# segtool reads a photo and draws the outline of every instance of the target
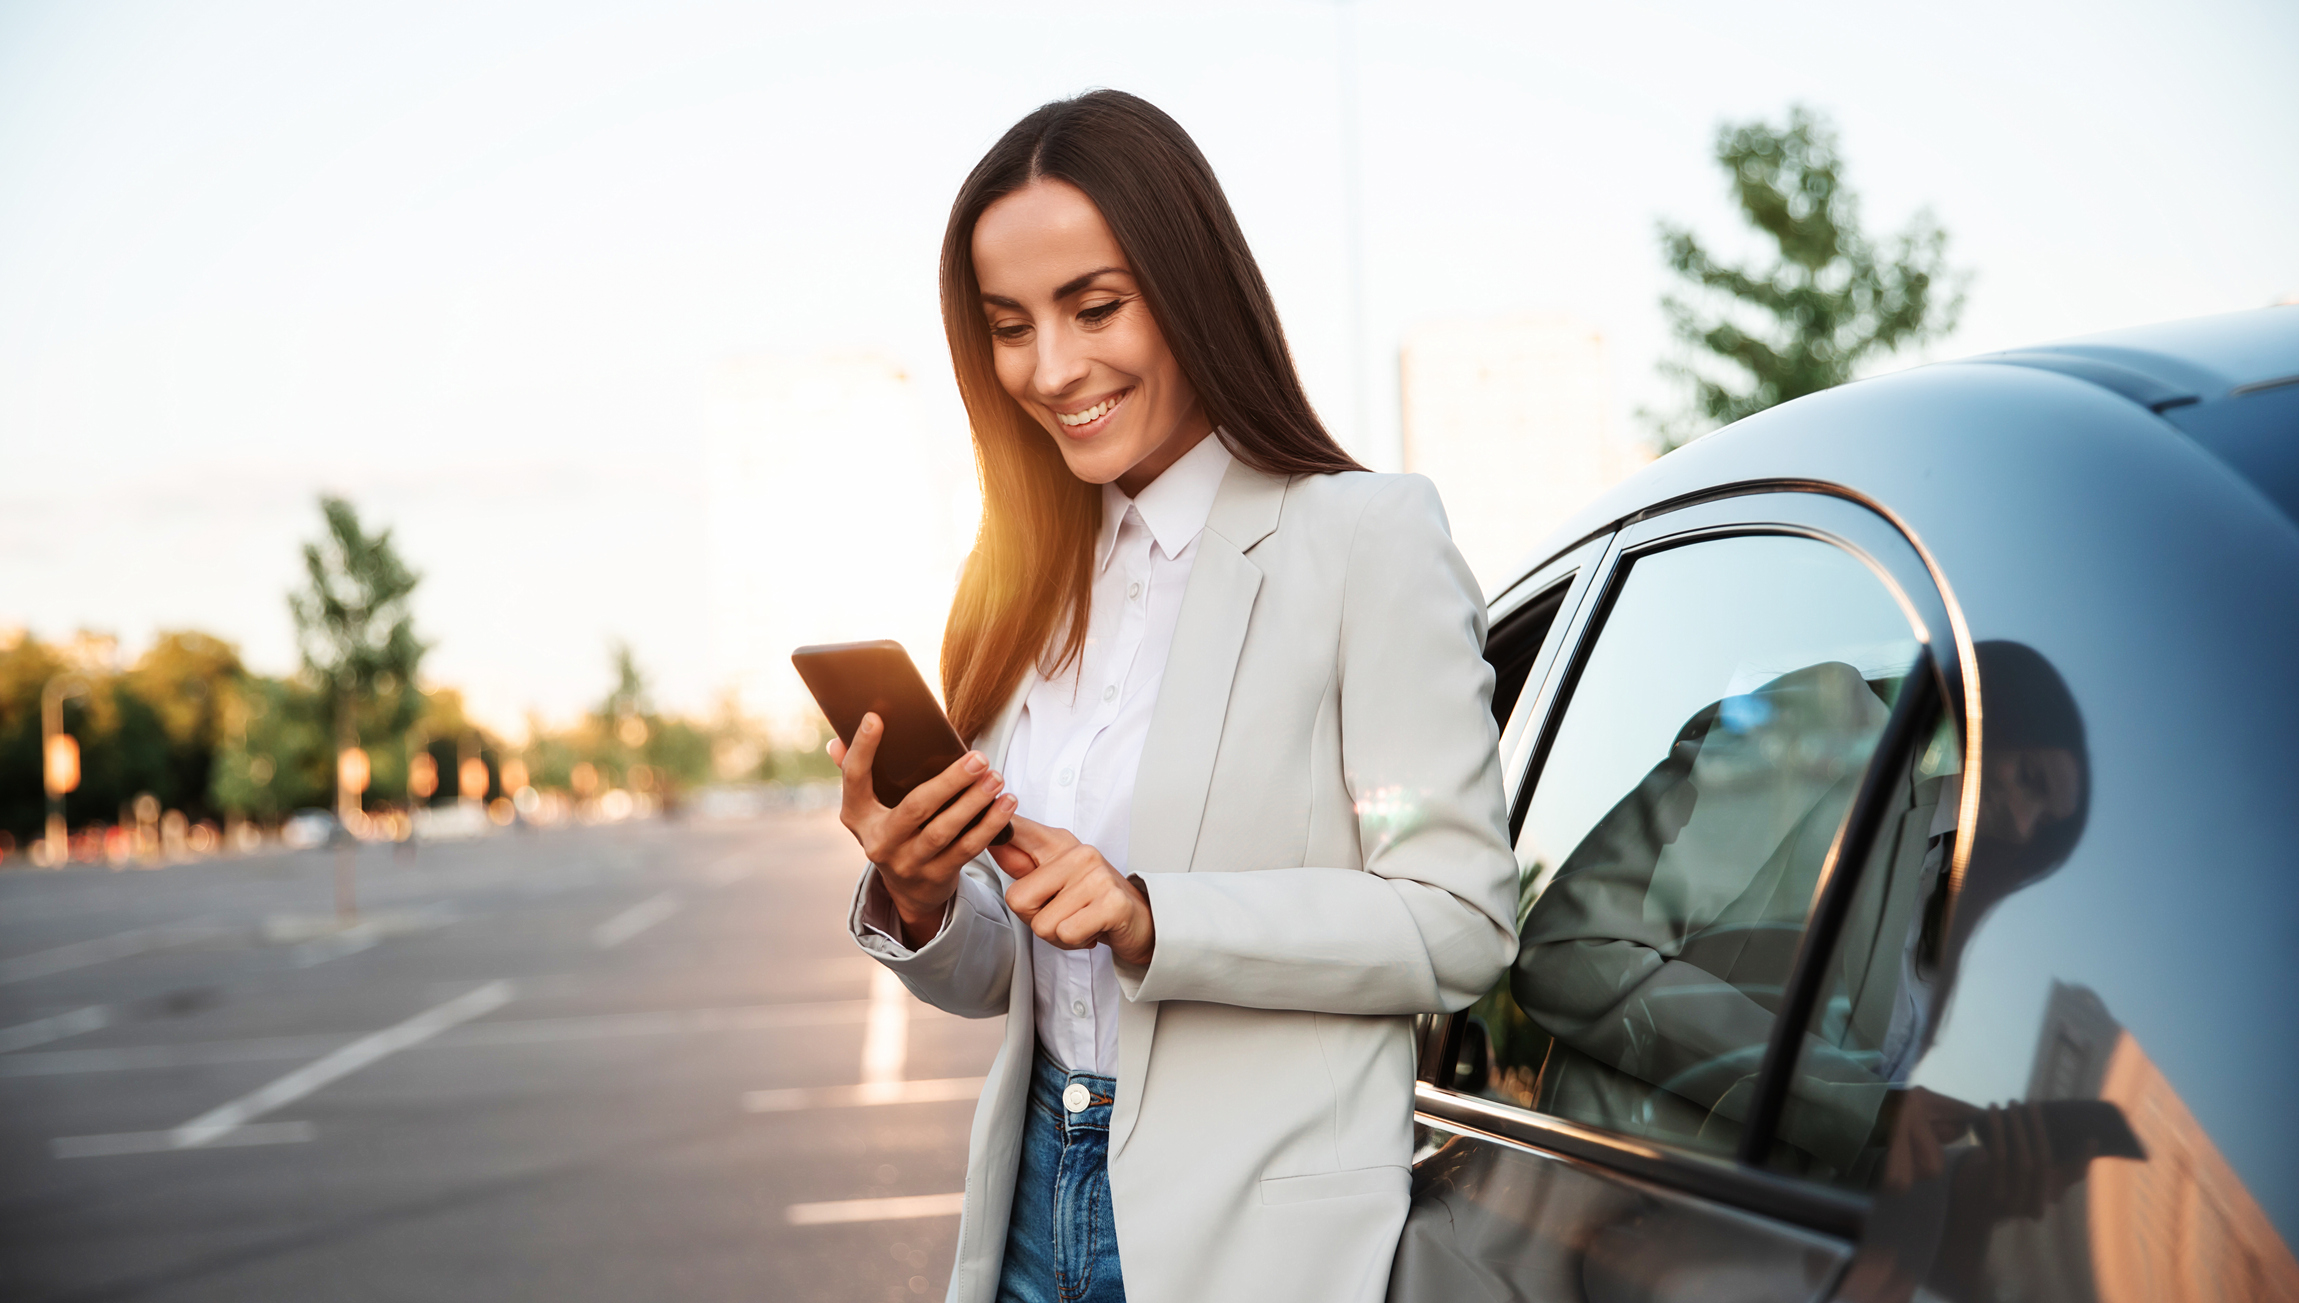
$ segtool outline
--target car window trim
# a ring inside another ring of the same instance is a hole
[[[1482,1139],[1596,1165],[1611,1172],[1851,1241],[1858,1241],[1873,1201],[1867,1196],[1646,1142],[1419,1082],[1416,1086],[1415,1113],[1438,1127],[1475,1134]]]
[[[1857,793],[1822,864],[1819,880],[1757,1078],[1754,1097],[1744,1123],[1738,1157],[1742,1165],[1761,1166],[1767,1156],[1781,1118],[1808,1025],[1827,977],[1828,961],[1892,798],[1901,769],[1928,737],[1941,696],[1930,647],[1921,646],[1864,773]]]
[[[1581,620],[1596,581],[1610,555],[1613,530],[1590,538],[1556,557],[1513,586],[1494,605],[1492,624],[1496,626],[1520,609],[1564,584],[1568,587],[1500,738],[1505,800],[1515,807],[1514,775],[1528,772],[1524,762],[1531,724],[1545,716],[1554,685],[1557,666],[1565,660],[1565,651],[1579,638]],[[1515,827],[1512,821],[1510,835],[1513,843]]]

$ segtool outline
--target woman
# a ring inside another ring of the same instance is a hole
[[[1138,97],[1103,90],[1036,110],[999,141],[961,187],[942,250],[942,309],[985,491],[983,526],[948,620],[941,671],[952,720],[977,750],[889,811],[872,797],[873,718],[843,750],[844,819],[869,857],[849,919],[857,940],[925,1001],[966,1017],[1009,1016],[973,1125],[952,1300],[1377,1300],[1409,1199],[1414,1015],[1462,1008],[1487,990],[1513,957],[1514,862],[1506,843],[1480,597],[1426,479],[1365,473],[1325,433],[1302,393],[1267,289],[1210,168],[1178,124]]]

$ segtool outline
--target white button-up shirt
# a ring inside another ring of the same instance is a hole
[[[1087,635],[1079,660],[1055,677],[1034,676],[1002,770],[1021,816],[1068,831],[1095,849],[1122,874],[1127,871],[1131,807],[1136,777],[1198,543],[1231,457],[1217,436],[1208,436],[1131,500],[1113,485],[1103,485],[1103,526],[1098,540]],[[1039,1045],[1064,1069],[1114,1077],[1117,1071],[1117,1010],[1121,997],[1108,947],[1071,952],[1034,939],[1035,1014]]]
[[[1207,437],[1133,499],[1106,484],[1087,635],[1080,659],[1054,678],[1034,672],[1001,770],[1021,816],[1070,831],[1123,874],[1127,867],[1131,806],[1138,769],[1201,532],[1232,458],[1217,435]],[[1040,1046],[1065,1069],[1116,1076],[1119,991],[1110,950],[1066,951],[1033,938],[1035,1025]],[[899,959],[914,953],[901,942],[898,919],[883,885],[874,874],[865,890],[860,917],[873,950]]]

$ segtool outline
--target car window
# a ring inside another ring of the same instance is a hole
[[[1456,1086],[1577,1121],[1720,1154],[1734,1149],[1820,869],[1919,646],[1894,595],[1860,558],[1830,543],[1795,535],[1745,535],[1696,542],[1632,558],[1565,705],[1518,838],[1520,954],[1506,978],[1471,1009]]]
[[[1505,728],[1523,692],[1531,672],[1571,587],[1569,574],[1498,622],[1487,639],[1487,658],[1496,672],[1492,703],[1497,728]]]

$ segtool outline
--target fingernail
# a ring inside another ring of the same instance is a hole
[[[986,759],[977,752],[969,752],[964,759],[964,764],[968,773],[981,774],[988,769]]]
[[[1011,795],[1005,795],[998,798],[998,804],[1008,811],[1014,810],[1018,803],[1018,799]]]
[[[875,714],[865,714],[858,731],[869,732],[876,732],[879,722]]]

